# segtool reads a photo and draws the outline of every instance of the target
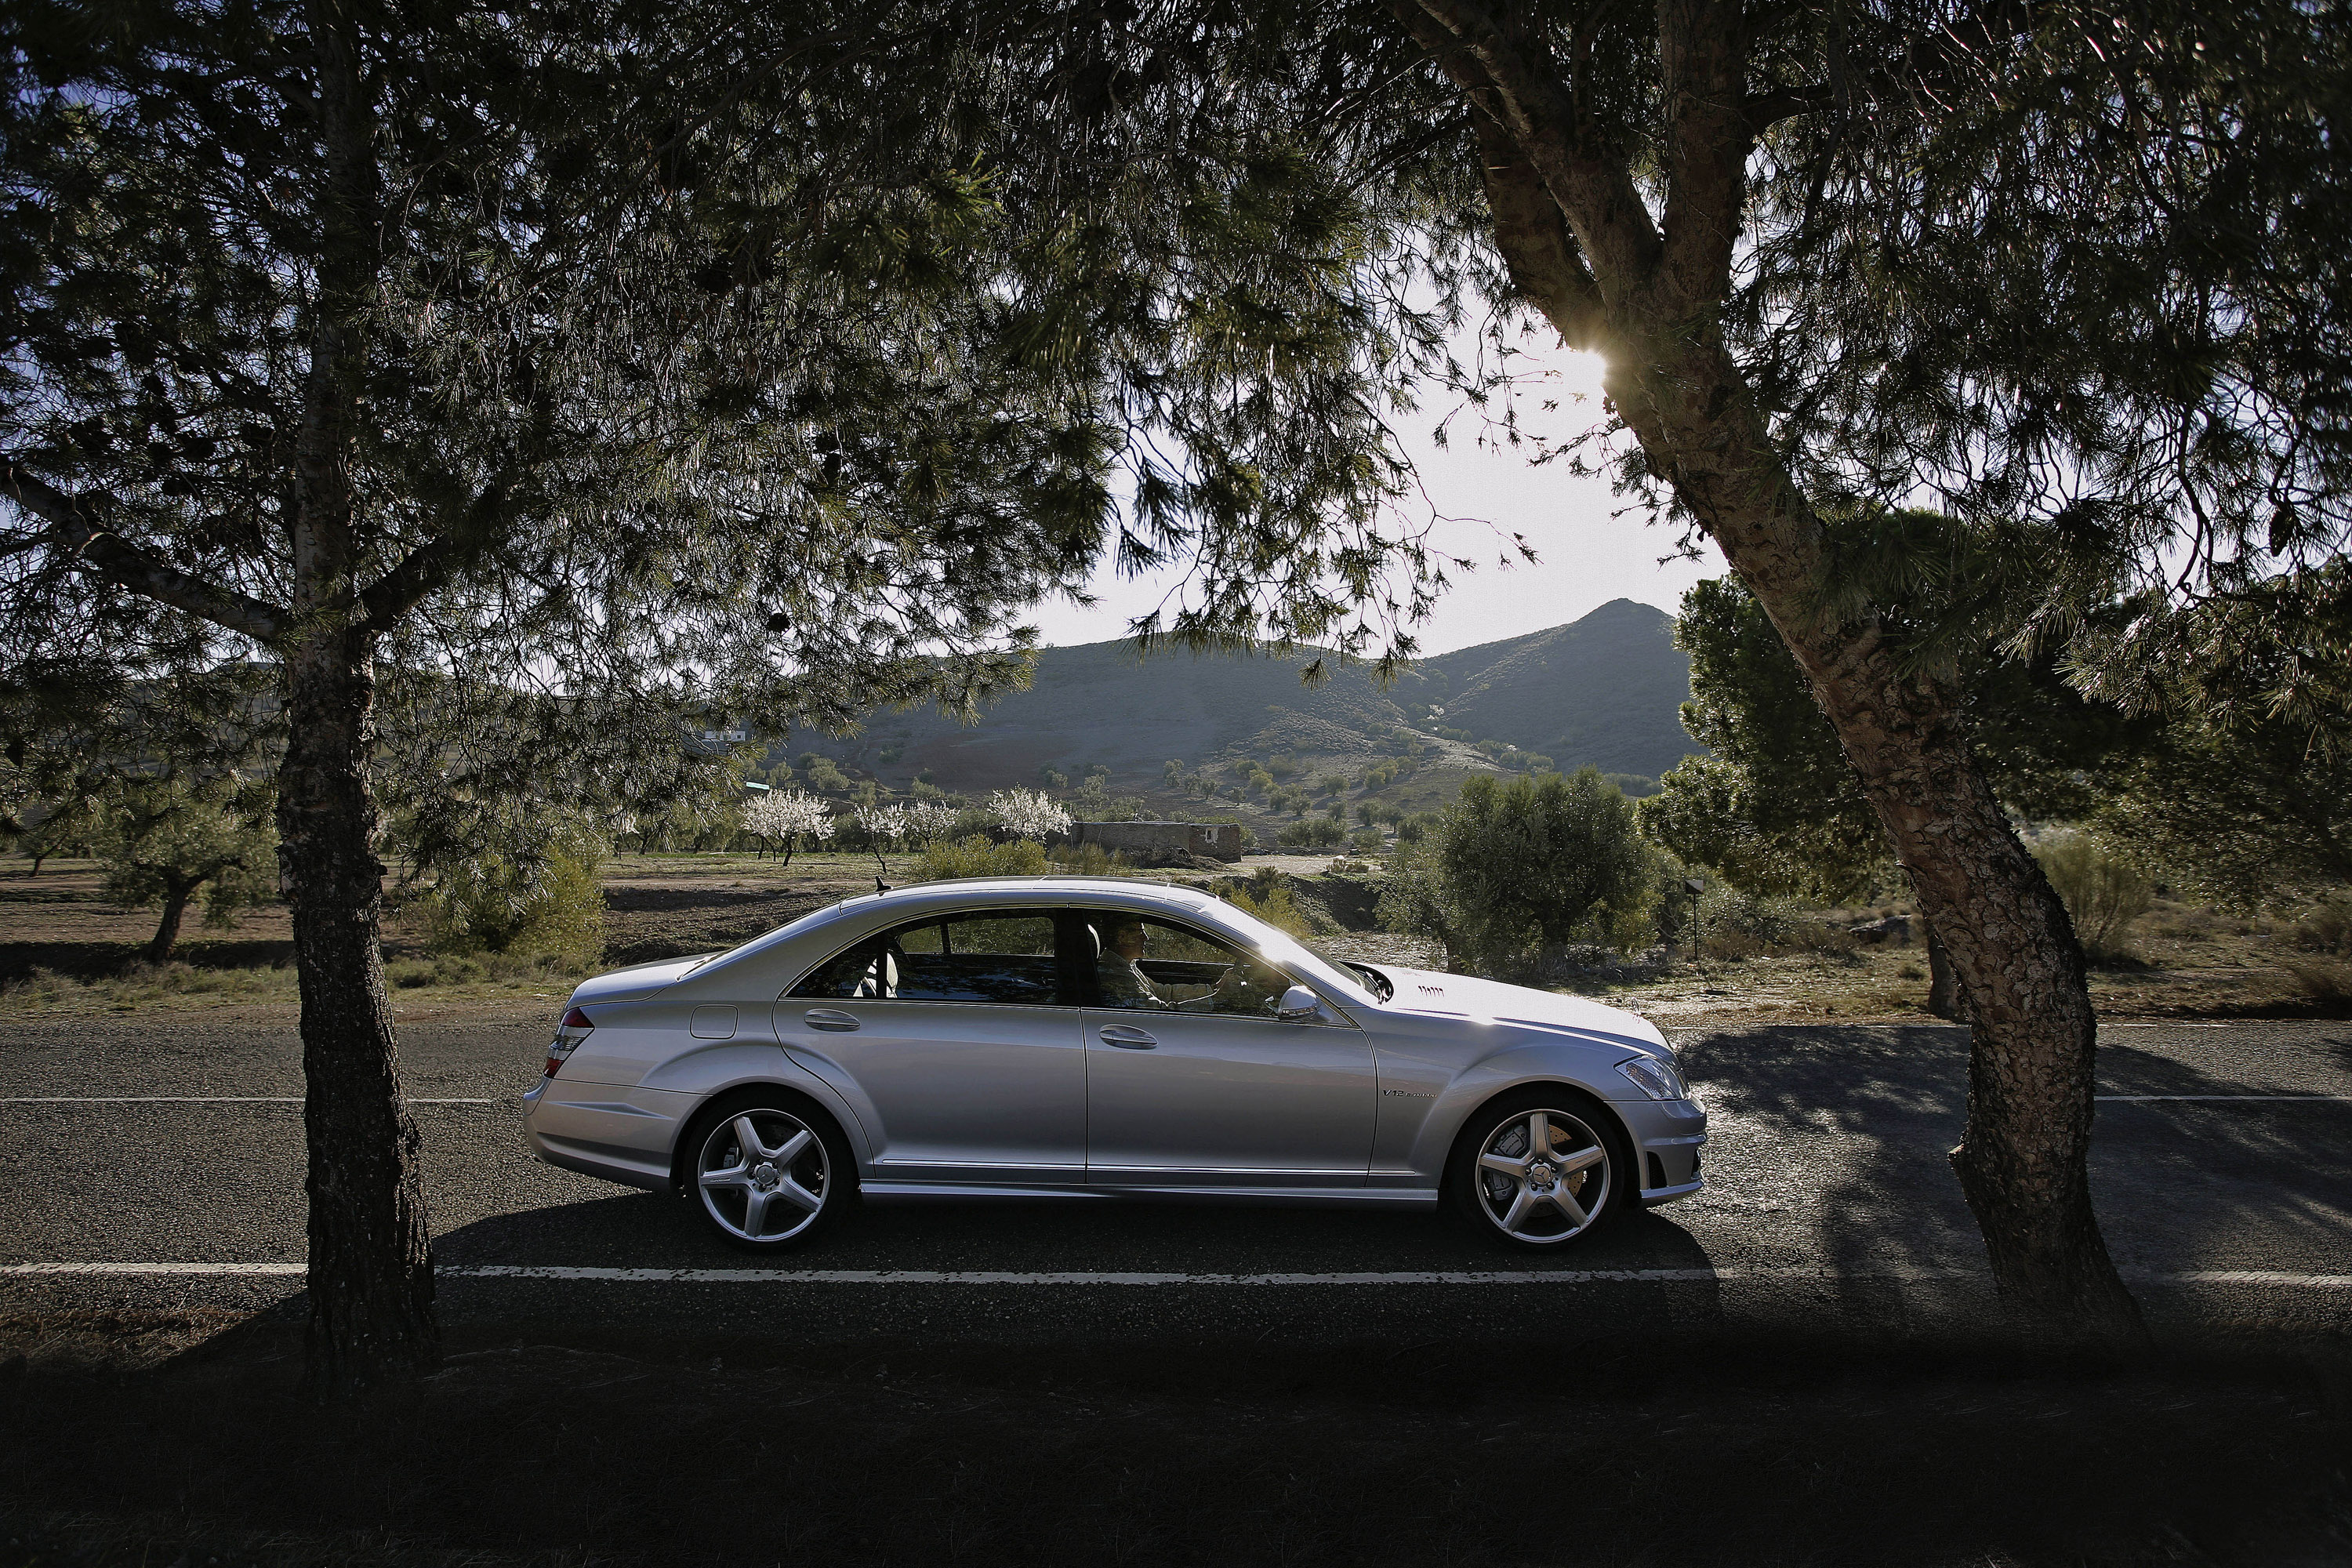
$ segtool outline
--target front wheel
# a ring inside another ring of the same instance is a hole
[[[705,1218],[731,1244],[747,1249],[779,1250],[803,1242],[844,1205],[850,1184],[847,1157],[830,1128],[806,1110],[780,1102],[740,1102],[725,1107],[698,1130],[688,1180]]]
[[[1456,1144],[1448,1180],[1456,1206],[1482,1231],[1505,1245],[1536,1249],[1563,1246],[1585,1236],[1622,1205],[1633,1172],[1622,1133],[1606,1111],[1573,1090],[1534,1089],[1504,1096],[1472,1116]]]

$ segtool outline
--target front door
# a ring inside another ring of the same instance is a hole
[[[776,1005],[778,1038],[841,1091],[856,1110],[875,1152],[871,1178],[884,1183],[1080,1181],[1085,1160],[1086,1072],[1081,1011],[1066,1002],[1055,963],[1055,921],[1043,911],[981,911],[931,916],[875,935],[818,969]]]
[[[1095,949],[1095,1004],[1086,1014],[1087,1093],[1087,1177],[1090,1184],[1144,1186],[1361,1186],[1366,1178],[1379,1101],[1373,1053],[1361,1032],[1352,1026],[1280,1022],[1272,1014],[1292,977],[1193,927],[1147,918],[1090,910],[1083,912],[1076,931]]]

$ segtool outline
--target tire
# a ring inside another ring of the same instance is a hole
[[[1591,1097],[1564,1087],[1536,1086],[1506,1093],[1480,1108],[1465,1124],[1448,1163],[1446,1189],[1457,1211],[1485,1236],[1506,1247],[1541,1250],[1570,1245],[1591,1234],[1626,1204],[1639,1179],[1624,1133],[1615,1117]],[[1540,1163],[1528,1158],[1536,1116],[1540,1115],[1556,1158]],[[1489,1155],[1516,1163],[1516,1172],[1480,1160]]]
[[[782,1251],[804,1244],[847,1207],[856,1184],[854,1158],[834,1121],[808,1100],[786,1089],[745,1091],[715,1103],[698,1115],[681,1143],[681,1188],[707,1225],[730,1246],[763,1254]],[[742,1146],[747,1135],[757,1145],[748,1159]]]

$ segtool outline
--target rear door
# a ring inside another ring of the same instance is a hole
[[[1084,1178],[1086,1110],[1083,1016],[1056,969],[1055,921],[1049,911],[1008,910],[936,914],[872,936],[819,968],[777,1004],[776,1031],[787,1048],[837,1088],[856,1110],[875,1152],[871,1179],[883,1182],[963,1184],[1075,1183]]]
[[[1363,1033],[1351,1026],[1280,1022],[1273,1012],[1292,977],[1197,928],[1166,921],[1089,910],[1077,921],[1078,936],[1097,950],[1092,1001],[1085,1015],[1087,1068],[1087,1180],[1090,1184],[1153,1187],[1353,1187],[1365,1183],[1380,1099],[1373,1054]],[[1132,921],[1143,928],[1143,952],[1130,959],[1118,952],[1119,925]]]

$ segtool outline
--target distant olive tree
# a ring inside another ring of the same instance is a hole
[[[277,837],[270,825],[271,801],[268,788],[238,788],[233,779],[197,784],[177,778],[117,781],[92,803],[90,838],[103,872],[103,896],[131,909],[162,906],[158,926],[145,951],[151,962],[163,963],[173,954],[186,909],[200,892],[204,895],[206,925],[227,930],[238,910],[275,896],[278,888]]]

